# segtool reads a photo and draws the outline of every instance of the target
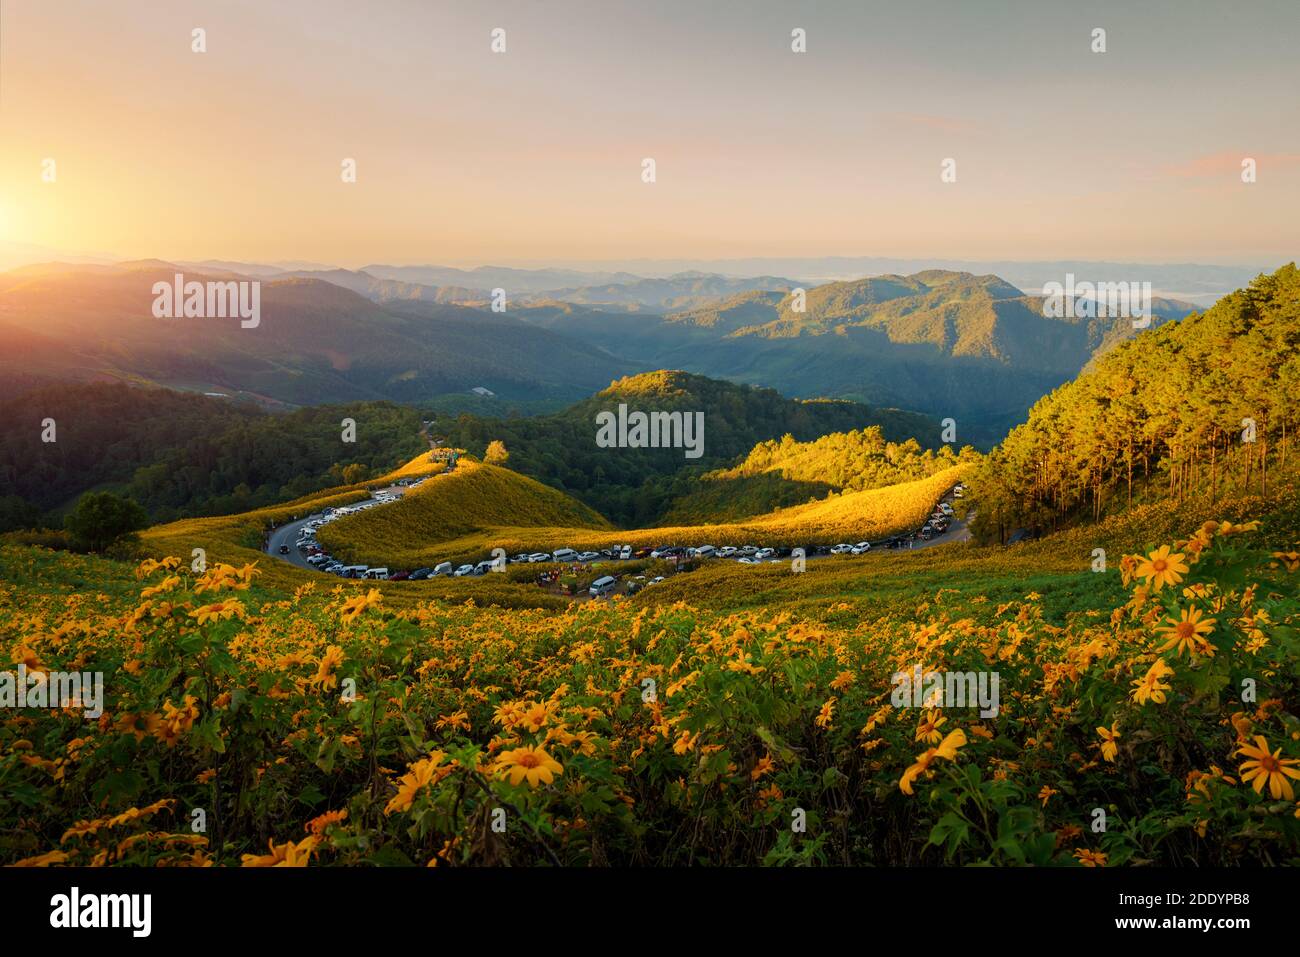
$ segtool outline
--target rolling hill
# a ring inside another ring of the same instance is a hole
[[[145,261],[108,266],[61,265],[26,267],[0,276],[0,372],[69,380],[121,379],[190,390],[243,394],[268,403],[295,405],[378,399],[411,402],[482,385],[502,396],[532,398],[547,394],[577,399],[628,370],[630,365],[595,345],[541,329],[510,316],[430,302],[393,300],[391,308],[335,284],[315,279],[262,280],[260,325],[243,329],[237,319],[157,319],[152,316],[154,282],[171,282],[178,268],[167,263]],[[186,280],[239,279],[229,274],[188,274]]]
[[[758,443],[790,434],[797,440],[811,440],[830,433],[879,425],[886,440],[899,442],[915,437],[924,446],[938,445],[939,424],[924,415],[845,401],[788,399],[773,390],[733,384],[683,372],[664,370],[621,378],[598,393],[557,413],[523,418],[439,417],[434,428],[450,444],[481,455],[490,441],[503,440],[510,454],[509,467],[572,495],[623,526],[639,526],[657,524],[673,500],[695,490],[703,470],[731,466]],[[703,455],[688,460],[680,448],[603,448],[597,445],[597,415],[617,410],[621,404],[632,410],[704,413]]]
[[[545,327],[587,337],[616,336],[621,354],[645,363],[755,384],[780,383],[782,391],[794,396],[835,395],[957,419],[958,440],[991,444],[1022,418],[1037,399],[1077,374],[1098,350],[1131,333],[1127,320],[1045,317],[1041,298],[1029,296],[995,276],[931,270],[909,276],[889,275],[820,285],[807,290],[804,311],[796,311],[795,295],[774,290],[751,290],[660,318],[642,316],[612,322],[601,313],[558,310],[553,305],[520,315]],[[1152,308],[1158,318],[1178,318],[1193,310],[1190,304],[1157,299]]]

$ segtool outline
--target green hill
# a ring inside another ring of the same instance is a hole
[[[1291,447],[1300,416],[1294,401],[1300,384],[1300,274],[1293,263],[1226,297],[1204,312],[1145,331],[1101,356],[1092,370],[1037,402],[1027,422],[1009,434],[978,477],[982,531],[996,537],[1015,527],[1056,528],[1079,519],[1095,519],[1138,500],[1215,501],[1231,489],[1267,491],[1270,482],[1296,468],[1297,458]]]
[[[728,383],[678,371],[661,371],[622,378],[601,392],[556,414],[528,418],[490,419],[465,415],[437,420],[435,428],[451,444],[481,455],[492,440],[503,440],[510,453],[509,467],[574,496],[621,525],[641,527],[659,522],[674,500],[697,489],[699,475],[710,469],[731,466],[760,442],[788,434],[803,442],[831,433],[877,425],[890,442],[916,438],[925,446],[938,440],[939,424],[923,415],[846,401],[787,399],[773,390]],[[596,444],[598,413],[617,410],[621,403],[630,410],[704,413],[703,456],[687,460],[681,448],[602,448]]]

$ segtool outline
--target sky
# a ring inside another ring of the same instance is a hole
[[[1032,260],[1061,258],[1275,265],[1297,258],[1300,214],[1300,4],[1293,0],[1126,2],[783,2],[723,0],[368,0],[204,0],[0,0],[0,241],[117,257],[458,265],[771,256],[877,256]],[[1241,182],[1244,158],[1256,160],[1257,182]],[[1092,52],[1094,28],[1106,30],[1106,53]],[[806,31],[806,53],[790,49],[795,28]],[[345,159],[356,160],[356,183],[342,182]],[[491,50],[493,29],[505,30],[505,53]],[[194,29],[205,30],[206,52],[192,51]],[[645,158],[655,160],[655,183],[642,181]],[[940,179],[946,159],[955,160],[956,182]]]

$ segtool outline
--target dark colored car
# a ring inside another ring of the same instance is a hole
[[[279,554],[286,555],[290,553],[290,547],[286,544],[282,544],[279,548]]]
[[[418,569],[412,572],[409,577],[409,580],[421,580],[428,579],[432,574],[432,569],[427,567]]]
[[[399,581],[408,580],[410,577],[409,573],[402,571],[389,576],[389,581]]]

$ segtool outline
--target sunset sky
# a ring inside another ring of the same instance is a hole
[[[1280,263],[1297,255],[1300,213],[1300,10],[1295,2],[999,3],[997,18],[984,18],[985,3],[737,2],[733,0],[450,2],[4,0],[0,49],[0,241],[122,257],[465,264],[653,258],[835,255]],[[1092,28],[1106,28],[1108,53],[1090,52]],[[1258,183],[1241,183],[1243,157],[1258,161]],[[356,158],[358,183],[341,183],[341,161]],[[490,52],[492,28],[506,29],[507,53]],[[807,30],[807,54],[789,49],[794,27]],[[658,182],[641,182],[642,158],[656,159]],[[206,29],[207,53],[190,52],[193,28]],[[940,163],[957,160],[957,183],[940,182]],[[57,182],[40,179],[46,158],[57,163]]]

